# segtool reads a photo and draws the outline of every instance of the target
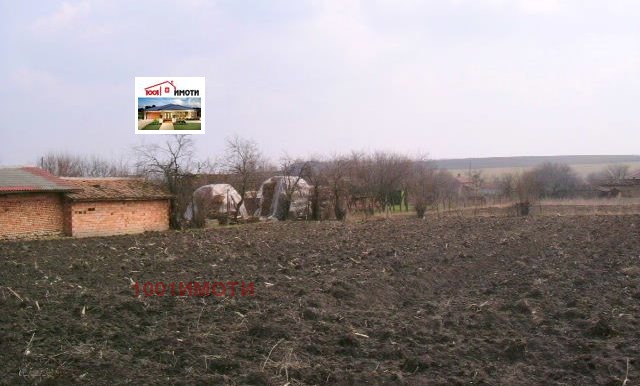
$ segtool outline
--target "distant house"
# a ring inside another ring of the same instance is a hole
[[[479,176],[464,176],[458,173],[455,177],[455,182],[454,186],[457,191],[458,198],[462,200],[465,205],[483,205],[486,203],[486,199],[481,192],[480,187],[483,181],[481,180]]]
[[[144,119],[156,119],[160,121],[170,121],[175,123],[178,120],[191,120],[199,118],[199,108],[190,107],[174,104],[168,104],[163,106],[151,107],[144,110]]]
[[[626,178],[618,181],[602,184],[597,188],[601,196],[606,197],[613,197],[640,198],[640,169]]]
[[[99,236],[167,230],[169,226],[169,212],[171,195],[155,185],[138,178],[62,178],[56,177],[36,167],[19,167],[15,168],[0,168],[0,239],[7,238],[64,235],[78,237]]]
[[[479,190],[481,195],[485,196],[486,197],[494,197],[499,196],[504,193],[499,185],[499,184],[493,181],[486,181],[488,182],[483,182]]]

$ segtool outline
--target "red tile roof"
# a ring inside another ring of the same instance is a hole
[[[82,190],[66,194],[66,197],[74,201],[98,201],[121,200],[145,200],[168,199],[173,196],[156,184],[146,180],[139,178],[113,177],[115,178],[64,178],[71,183]]]
[[[35,167],[0,167],[0,193],[44,192],[70,192],[79,188],[58,177],[54,176],[42,169]]]

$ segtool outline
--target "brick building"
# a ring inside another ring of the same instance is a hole
[[[161,231],[169,229],[170,195],[156,185],[142,179],[141,178],[62,178],[66,181],[72,183],[81,190],[65,193],[64,218],[64,228],[65,234],[76,237],[101,236],[135,233],[139,233],[147,231]]]
[[[132,178],[60,178],[53,176],[38,168],[30,167],[0,168],[0,239],[30,236],[66,235],[77,237],[100,236],[168,230],[169,226],[170,195],[156,185],[140,179]]]
[[[64,204],[64,194],[79,189],[68,182],[55,177],[38,168],[32,167],[21,167],[19,168],[0,168],[0,238],[13,238],[27,235],[40,236],[62,235],[64,228],[63,208]]]

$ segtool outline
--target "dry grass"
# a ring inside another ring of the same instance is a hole
[[[621,198],[611,199],[596,198],[592,199],[547,199],[531,203],[530,215],[538,216],[549,215],[582,215],[586,216],[603,215],[613,215],[640,214],[640,198]],[[515,216],[515,201],[493,205],[459,208],[454,208],[438,213],[434,211],[428,211],[426,216],[431,218],[445,216],[443,217],[460,216],[470,217],[477,216]]]
[[[627,206],[640,205],[640,198],[595,198],[591,199],[547,199],[543,200],[538,204],[543,205],[557,205],[580,206]]]

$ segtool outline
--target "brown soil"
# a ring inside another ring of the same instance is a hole
[[[286,384],[399,384],[622,385],[628,371],[627,386],[640,383],[640,216],[473,218],[372,220],[358,223],[308,222],[257,224],[203,231],[172,232],[103,238],[49,240],[0,243],[0,378],[3,382],[109,384]],[[255,281],[255,297],[135,297],[129,281]]]

